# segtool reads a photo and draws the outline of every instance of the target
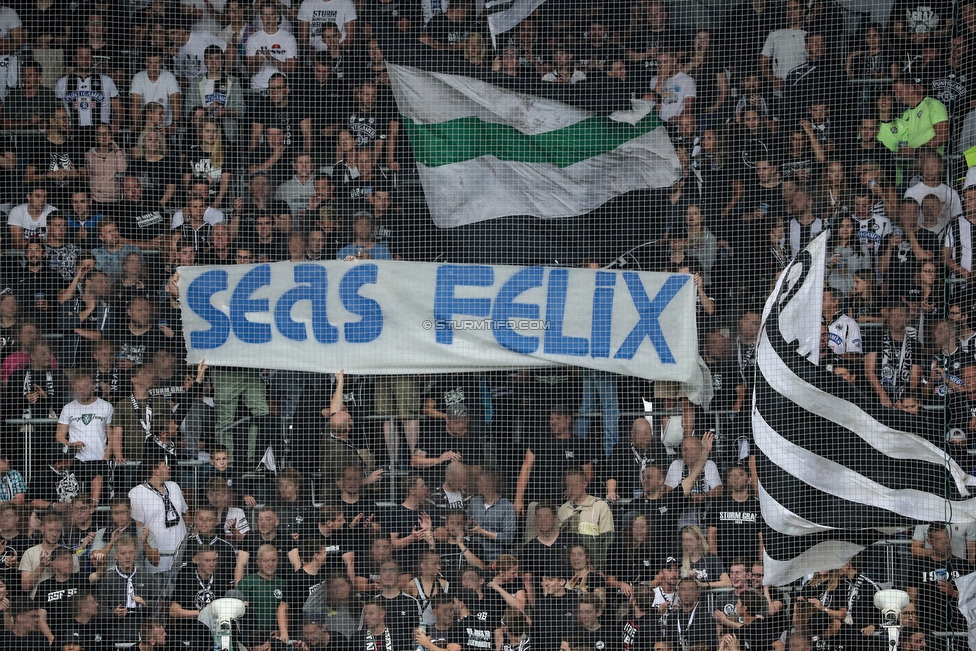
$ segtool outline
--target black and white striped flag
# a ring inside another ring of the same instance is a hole
[[[785,270],[765,306],[758,344],[752,419],[762,515],[769,528],[764,534],[765,582],[779,586],[815,571],[836,568],[888,532],[926,522],[970,523],[976,518],[976,501],[969,489],[975,481],[941,449],[917,434],[905,430],[905,419],[897,412],[876,407],[876,397],[859,395],[854,387],[819,363],[821,313],[827,233],[819,235]]]

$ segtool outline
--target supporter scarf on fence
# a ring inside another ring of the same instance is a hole
[[[390,64],[386,66],[416,161],[432,220],[442,229],[505,216],[528,215],[543,218],[580,216],[627,192],[640,189],[670,187],[680,178],[680,164],[667,134],[650,103],[635,100],[633,110],[602,116],[553,100],[510,91],[476,79]]]

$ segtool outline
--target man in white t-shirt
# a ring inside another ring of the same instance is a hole
[[[354,38],[357,15],[355,6],[352,0],[304,0],[301,5],[297,16],[299,23],[299,36],[298,41],[302,48],[318,51],[327,50],[327,46],[322,39],[322,28],[327,25],[334,24],[338,27],[341,35],[340,42],[351,44]]]
[[[96,395],[96,387],[90,371],[79,371],[71,382],[75,399],[64,406],[59,416],[56,434],[57,441],[68,448],[74,449],[76,462],[84,464],[85,474],[93,477],[91,494],[96,503],[100,499],[102,479],[108,469],[105,463],[115,452],[116,460],[121,460],[121,451],[118,440],[109,441],[108,433],[114,411],[114,407]]]
[[[149,49],[144,57],[145,69],[134,75],[130,88],[130,104],[132,117],[137,129],[141,127],[142,109],[151,102],[157,102],[165,108],[164,126],[168,127],[174,124],[174,119],[178,123],[180,118],[181,90],[175,75],[169,71],[163,69],[163,54],[160,50]]]
[[[694,506],[681,513],[679,520],[679,528],[692,524],[702,526],[704,522],[706,499],[721,496],[723,489],[722,480],[716,465],[713,461],[707,460],[700,477],[693,486],[689,498]],[[693,436],[685,436],[680,447],[681,458],[674,460],[669,467],[665,480],[665,485],[669,491],[678,486],[687,475],[689,469],[695,466],[702,454],[702,446],[701,441]]]
[[[829,347],[836,354],[847,359],[860,359],[863,352],[861,330],[856,321],[841,311],[838,290],[830,287],[825,287],[823,296],[822,307],[823,318],[828,325]]]
[[[225,61],[226,69],[232,69],[236,52],[235,48],[227,48],[227,43],[211,32],[197,31],[191,31],[191,21],[184,16],[176,20],[169,30],[169,36],[173,46],[178,51],[175,56],[173,73],[180,81],[188,81],[207,72],[204,62],[204,56],[206,48],[211,45],[217,45],[225,55]]]
[[[177,483],[170,481],[171,471],[168,460],[161,451],[146,456],[143,460],[142,465],[147,477],[146,481],[132,488],[128,494],[132,509],[132,516],[139,527],[145,526],[153,533],[160,551],[176,550],[187,535],[187,527],[183,516],[188,510],[182,491]],[[162,555],[155,572],[164,572],[170,569],[173,563],[173,555]]]
[[[113,115],[124,116],[124,109],[115,83],[108,75],[92,73],[92,55],[90,46],[86,44],[76,47],[74,58],[74,74],[65,76],[59,79],[55,87],[55,96],[61,99],[72,120],[75,127],[93,127],[99,124],[109,124],[113,132],[117,132],[119,126],[117,122],[113,124]]]
[[[270,76],[279,71],[287,76],[294,72],[297,67],[298,46],[295,37],[279,27],[280,12],[276,3],[267,1],[260,9],[264,29],[250,35],[246,43],[247,67],[251,75],[251,89],[267,89]]]
[[[799,0],[789,0],[786,4],[787,27],[771,31],[766,38],[760,57],[760,68],[767,81],[773,85],[777,92],[781,92],[785,84],[785,80],[790,71],[805,63],[808,57],[805,45],[804,15],[805,7]]]
[[[946,526],[950,534],[950,544],[951,554],[955,557],[968,560],[976,555],[976,521],[965,524],[950,524]],[[916,525],[913,534],[911,552],[914,557],[926,557],[931,555],[931,546],[928,541],[929,524]]]
[[[18,249],[26,249],[28,240],[37,239],[42,240],[46,239],[47,223],[47,217],[58,209],[46,202],[47,192],[43,187],[38,186],[30,188],[26,196],[26,203],[14,206],[10,211],[8,218],[8,224],[12,245]]]
[[[678,66],[679,61],[675,53],[666,51],[659,54],[658,59],[658,74],[653,77],[650,83],[653,95],[647,98],[658,102],[660,120],[666,123],[671,119],[685,112],[692,112],[696,95],[696,84],[693,78],[680,70]]]
[[[927,195],[934,195],[939,198],[944,208],[943,213],[938,223],[932,230],[940,233],[951,220],[963,213],[963,207],[957,192],[943,182],[944,176],[944,165],[941,155],[934,151],[927,151],[919,156],[919,163],[922,181],[906,189],[904,197],[913,199],[920,204]]]

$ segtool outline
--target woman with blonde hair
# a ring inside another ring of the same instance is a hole
[[[710,546],[700,528],[696,525],[690,525],[683,528],[681,534],[682,559],[679,573],[682,578],[689,577],[694,578],[702,588],[723,588],[732,586],[731,580],[720,558],[714,554],[710,552]]]
[[[485,63],[487,52],[487,48],[481,33],[473,33],[464,39],[462,53],[465,60],[471,65],[477,67],[482,67]]]
[[[151,204],[156,204],[165,207],[176,193],[176,176],[175,161],[171,158],[166,136],[155,128],[147,127],[140,132],[136,145],[131,149],[132,157],[130,171],[139,179],[143,189],[143,200]]]
[[[216,119],[207,117],[201,121],[198,131],[198,142],[189,148],[184,157],[184,168],[183,181],[184,187],[190,187],[194,181],[203,181],[208,184],[210,207],[219,209],[222,204],[233,179],[233,160],[228,143],[224,142],[219,123]]]

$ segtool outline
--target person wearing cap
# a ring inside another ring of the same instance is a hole
[[[880,125],[878,140],[893,152],[923,147],[938,148],[945,144],[949,137],[949,117],[945,105],[937,99],[925,95],[926,86],[922,78],[913,76],[913,71],[908,70],[906,78],[899,78],[894,82],[893,89],[896,100],[907,108],[900,117]]]
[[[431,484],[438,485],[443,482],[439,481],[441,476],[439,471],[436,478],[432,475],[434,469],[456,461],[477,469],[484,465],[483,442],[469,431],[470,420],[467,405],[459,402],[447,405],[445,414],[444,427],[435,432],[428,433],[423,441],[416,446],[410,461],[411,467],[422,469],[431,479]]]
[[[882,405],[890,408],[906,392],[913,393],[917,390],[921,374],[921,347],[908,330],[908,307],[901,303],[894,303],[889,308],[884,327],[873,330],[865,341],[864,371],[869,384],[874,391]]]
[[[24,598],[13,599],[6,612],[12,622],[12,627],[7,630],[0,631],[0,648],[11,651],[33,651],[49,647],[49,642],[42,633],[40,627],[41,613],[37,605]]]

